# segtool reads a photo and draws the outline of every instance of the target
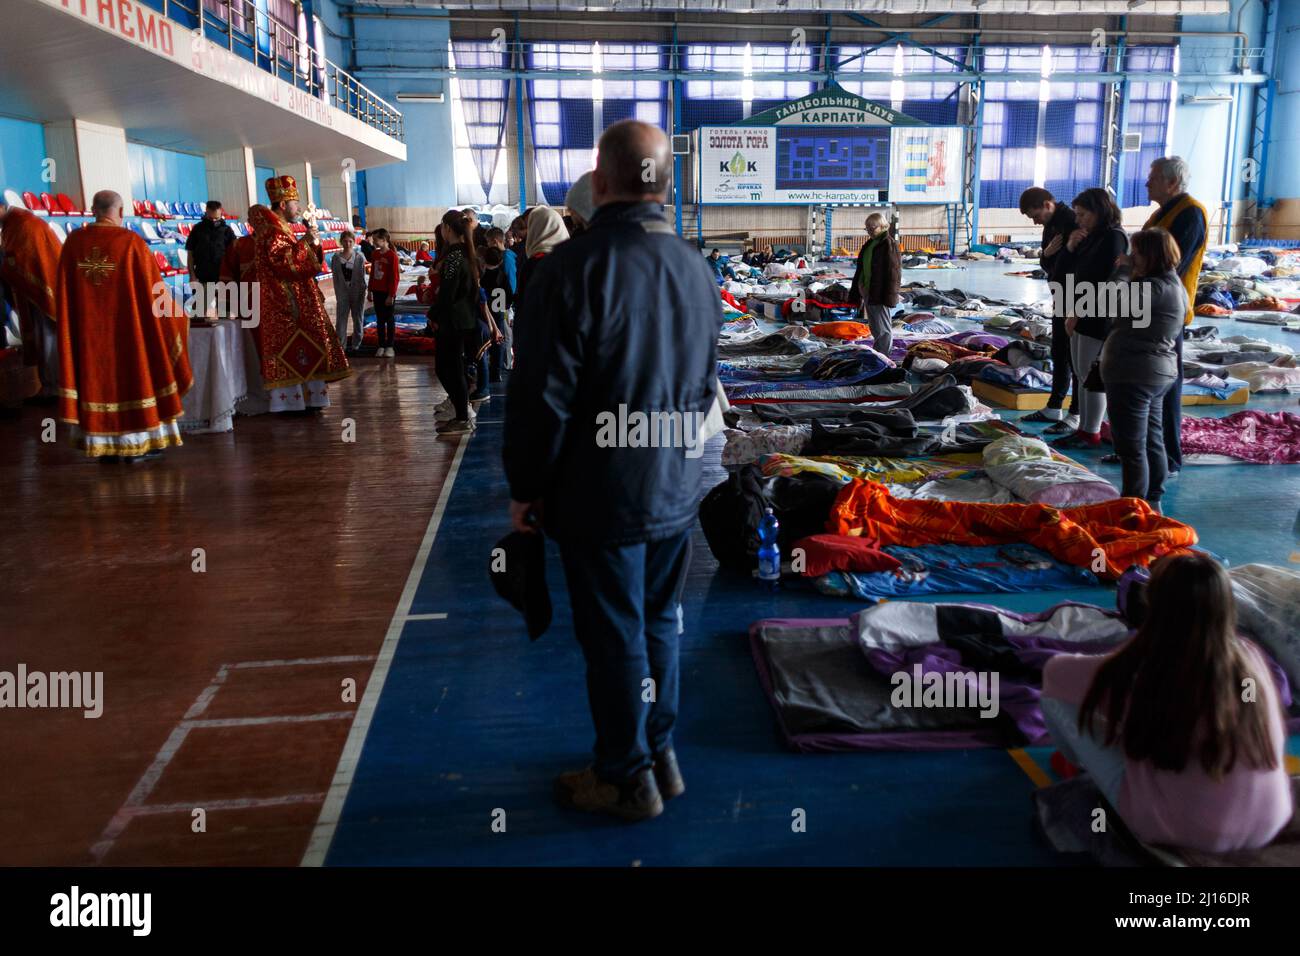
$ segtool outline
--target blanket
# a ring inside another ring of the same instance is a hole
[[[1181,430],[1184,455],[1203,454],[1225,455],[1245,461],[1264,464],[1285,464],[1300,463],[1300,416],[1289,412],[1268,412],[1245,410],[1222,418],[1184,417]]]
[[[1015,549],[993,546],[928,545],[912,548],[889,546],[880,551],[897,562],[898,568],[867,571],[831,570],[815,578],[814,585],[823,594],[869,600],[923,596],[928,594],[1037,592],[1097,586],[1097,579],[1089,571],[1063,564],[1038,549],[1024,546]]]
[[[1123,498],[1065,509],[1039,504],[988,504],[896,498],[877,481],[855,479],[840,489],[828,520],[827,531],[840,534],[865,535],[886,545],[953,544],[987,545],[1025,542],[1043,549],[1060,561],[1116,579],[1132,564],[1145,566],[1162,555],[1188,548],[1197,542],[1196,532],[1189,526],[1153,511],[1143,499]]]

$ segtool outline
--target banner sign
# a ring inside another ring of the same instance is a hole
[[[706,204],[948,203],[961,201],[964,128],[934,127],[834,86],[763,112],[735,125],[699,127],[697,135],[699,201]]]

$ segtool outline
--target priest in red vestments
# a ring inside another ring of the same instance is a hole
[[[60,253],[60,244],[54,232],[46,221],[24,208],[9,205],[0,197],[0,279],[7,288],[19,315],[24,364],[37,367],[42,385],[41,394],[53,400],[59,392],[58,335],[55,323],[55,279]]]
[[[247,287],[253,282],[254,256],[254,243],[251,235],[244,235],[228,245],[219,267],[219,280],[223,283],[236,283],[234,289],[227,293],[225,314],[221,317],[249,320],[250,316],[242,311],[245,303],[250,303],[252,293]]]
[[[182,398],[193,383],[186,346],[187,323],[183,311],[164,283],[158,267],[144,240],[122,225],[124,200],[115,192],[97,192],[91,205],[96,221],[74,232],[64,243],[58,269],[56,304],[61,370],[60,419],[73,426],[73,442],[90,457],[139,459],[153,456],[169,446],[182,444],[178,421],[183,413]]]
[[[316,278],[322,269],[323,251],[311,227],[300,241],[289,226],[299,218],[299,194],[293,177],[281,176],[266,181],[271,208],[255,204],[248,213],[254,240],[254,277],[259,287],[259,326],[253,331],[259,350],[263,383],[271,412],[321,409],[330,404],[325,384],[352,375],[333,323],[328,319]]]

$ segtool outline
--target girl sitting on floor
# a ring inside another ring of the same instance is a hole
[[[1284,769],[1285,728],[1279,692],[1262,651],[1236,635],[1234,598],[1229,577],[1219,563],[1201,553],[1169,555],[1156,563],[1146,593],[1148,607],[1141,626],[1131,639],[1107,656],[1059,655],[1044,667],[1042,709],[1053,740],[1068,760],[1086,770],[1135,836],[1145,842],[1217,852],[1257,848],[1268,844],[1292,817],[1291,786]]]

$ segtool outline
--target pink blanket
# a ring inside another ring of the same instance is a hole
[[[1183,417],[1181,433],[1183,454],[1219,454],[1251,462],[1267,464],[1300,463],[1300,416],[1289,412],[1265,412],[1246,410],[1221,418]]]

